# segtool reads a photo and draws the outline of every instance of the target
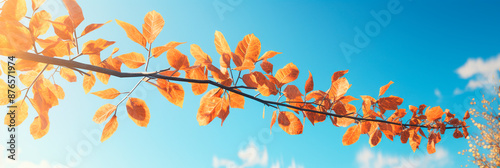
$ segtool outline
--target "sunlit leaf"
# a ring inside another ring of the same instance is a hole
[[[77,0],[63,0],[64,3],[66,8],[67,9],[71,19],[73,22],[73,26],[74,28],[78,27],[80,23],[84,20],[84,18],[81,7],[80,7],[76,1]]]
[[[26,1],[24,0],[6,0],[2,7],[2,11],[0,15],[0,17],[10,20],[13,20],[18,21],[25,17],[27,12]]]
[[[189,62],[187,56],[181,53],[179,50],[175,49],[171,49],[167,51],[167,55],[168,63],[173,67],[176,69],[181,70],[183,70],[189,67]]]
[[[170,102],[182,108],[183,107],[184,97],[185,93],[183,88],[182,85],[175,83],[169,82],[165,80],[161,79],[158,79],[157,81],[158,87],[159,85],[158,89],[163,96]]]
[[[273,63],[272,65],[269,61],[265,60],[260,64],[260,65],[263,71],[269,74],[270,73],[272,73],[273,69]]]
[[[60,75],[69,82],[76,82],[77,80],[77,78],[74,71],[68,68],[66,68],[62,67],[60,70]]]
[[[173,49],[179,45],[182,44],[187,43],[185,42],[178,42],[172,41],[170,42],[165,45],[156,47],[151,50],[152,51],[152,55],[156,58],[165,52],[171,49]]]
[[[54,31],[58,37],[64,40],[73,40],[73,34],[74,32],[73,23],[71,19],[68,15],[64,15],[57,18],[52,22],[52,25],[54,29]]]
[[[86,73],[90,75],[91,76],[85,75],[84,76],[83,83],[83,87],[86,94],[88,93],[95,84],[96,80],[95,76],[93,75],[92,71],[90,71]]]
[[[153,42],[162,30],[165,23],[163,17],[157,12],[153,10],[147,13],[144,18],[144,23],[142,27],[144,36],[148,43],[153,43]]]
[[[258,60],[258,61],[263,60],[265,60],[273,57],[277,55],[278,54],[282,54],[282,52],[268,51],[262,55]]]
[[[47,0],[32,0],[32,7],[33,11],[35,11]]]
[[[150,119],[150,113],[149,109],[144,100],[137,98],[130,97],[127,102],[126,106],[128,115],[137,125],[143,127],[147,127],[148,124]]]
[[[391,84],[395,83],[391,81],[389,83],[381,87],[379,93],[379,97],[384,94]]]
[[[116,111],[117,106],[113,105],[108,103],[100,107],[96,112],[92,120],[98,124],[100,124],[106,120],[112,113]]]
[[[23,123],[23,122],[28,116],[28,106],[26,102],[25,101],[16,102],[16,103],[12,105],[17,107],[15,113],[16,114],[13,114],[7,113],[4,120],[4,124],[10,126],[10,125],[14,127],[18,126]]]
[[[278,70],[275,76],[279,83],[278,86],[278,88],[280,88],[285,84],[289,83],[297,79],[299,74],[299,70],[293,63],[289,63],[283,68]]]
[[[124,63],[128,68],[135,69],[140,67],[146,63],[146,61],[143,55],[139,53],[133,52],[125,54],[116,57],[116,59],[117,59]]]
[[[303,126],[300,120],[291,112],[283,112],[283,111],[279,113],[278,118],[278,123],[281,128],[287,133],[291,135],[295,135],[302,134],[303,130]]]
[[[437,107],[433,107],[428,110],[426,110],[425,115],[429,121],[434,121],[438,119],[441,119],[444,113],[440,106],[435,106]]]
[[[199,67],[197,68],[191,69],[186,71],[186,78],[190,79],[203,80],[209,80],[204,72],[204,68],[203,67]],[[208,88],[208,84],[204,83],[190,83],[192,87],[191,87],[194,94],[197,95],[203,94],[207,89]]]
[[[137,29],[137,28],[130,24],[116,19],[116,21],[126,32],[128,38],[144,47],[146,47],[147,40],[145,38]]]
[[[113,99],[120,95],[121,93],[117,90],[115,88],[111,88],[104,90],[90,93],[93,94],[103,99]]]
[[[108,41],[100,38],[97,40],[90,40],[86,42],[83,46],[82,54],[89,55],[96,55],[100,54],[101,51],[105,49],[111,45],[115,43],[115,41]]]
[[[48,125],[44,128],[42,128],[41,120],[37,115],[34,120],[30,126],[30,132],[34,139],[38,139],[44,136],[48,133],[50,124],[46,124]]]
[[[355,125],[350,127],[349,127],[345,134],[343,136],[342,142],[344,146],[350,145],[353,144],[358,141],[358,140],[360,136],[360,127],[359,125]]]
[[[309,76],[306,82],[305,87],[305,93],[307,93],[313,90],[314,86],[313,78],[311,73],[309,71]]]
[[[51,20],[51,15],[47,11],[43,10],[42,11],[35,13],[31,19],[29,23],[29,29],[34,37],[36,38],[40,35],[42,35],[46,33],[50,27],[50,23],[49,20]]]
[[[101,27],[106,24],[111,22],[111,20],[108,21],[104,23],[96,24],[97,23],[91,24],[90,24],[87,26],[85,28],[82,32],[80,36],[83,36]]]
[[[115,114],[105,126],[103,130],[103,132],[101,136],[101,140],[99,141],[103,142],[107,140],[116,130],[118,126],[118,124],[116,115]]]
[[[378,129],[375,131],[371,134],[370,133],[369,143],[371,147],[373,147],[377,145],[381,140],[381,136],[382,134],[380,130]]]

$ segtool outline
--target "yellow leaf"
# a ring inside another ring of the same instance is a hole
[[[350,145],[354,143],[359,139],[360,135],[360,126],[358,125],[354,125],[349,128],[343,136],[343,137],[342,141],[344,146],[346,146]]]
[[[258,61],[263,60],[265,60],[273,57],[277,55],[278,54],[282,54],[282,52],[268,51],[262,55],[258,60]]]
[[[117,59],[124,63],[128,68],[135,69],[140,67],[146,63],[146,61],[143,55],[139,53],[133,52],[125,54],[116,57],[116,59]]]
[[[103,99],[113,99],[117,97],[117,96],[121,94],[119,91],[114,88],[111,88],[104,90],[90,93],[93,94]]]
[[[77,80],[77,78],[73,70],[70,70],[72,69],[62,67],[60,70],[60,75],[69,82],[76,82]]]
[[[30,132],[34,139],[38,139],[46,135],[48,132],[50,124],[48,122],[46,127],[42,129],[42,123],[41,119],[37,116],[34,120],[30,126]]]
[[[215,37],[214,41],[216,48],[217,51],[221,56],[224,55],[230,56],[231,52],[231,50],[224,36],[221,32],[217,31],[215,33]]]
[[[139,126],[143,127],[147,127],[148,124],[150,119],[150,112],[148,107],[144,101],[140,99],[136,98],[130,97],[127,102],[126,106],[129,118],[130,118]]]
[[[169,51],[168,49],[167,55],[168,63],[174,68],[179,70],[183,70],[189,67],[189,62],[187,57],[178,50],[176,49],[170,49]]]
[[[93,118],[93,121],[97,123],[97,124],[101,124],[103,122],[115,111],[116,111],[117,106],[113,105],[108,103],[100,107],[96,112]]]
[[[54,93],[58,99],[64,99],[65,95],[64,91],[62,87],[56,84],[54,84],[55,89],[56,89]]]
[[[172,41],[163,46],[159,46],[152,49],[152,55],[156,58],[165,52],[171,49],[173,49],[179,45],[182,44],[187,43],[185,42],[178,42]]]
[[[212,64],[212,60],[210,56],[204,52],[203,51],[198,45],[192,43],[190,51],[191,54],[196,60],[194,64],[195,65],[200,65],[207,66]]]
[[[260,53],[261,48],[261,44],[259,39],[253,34],[248,34],[250,35],[245,36],[243,40],[239,42],[235,52],[239,56],[244,58],[244,60],[248,60],[254,63],[258,60],[258,57]]]
[[[80,7],[76,1],[77,0],[63,0],[63,1],[73,23],[73,27],[76,28],[78,27],[80,23],[84,20],[84,18],[81,7]]]
[[[127,35],[128,38],[144,47],[146,47],[146,44],[147,42],[145,38],[137,29],[137,28],[130,24],[116,19],[116,22],[126,31]]]
[[[83,83],[83,87],[86,94],[88,93],[95,84],[96,80],[95,76],[93,75],[92,71],[90,71],[86,73],[90,75],[91,76],[85,75],[84,76]]]
[[[150,45],[154,41],[161,31],[162,30],[165,23],[163,17],[157,12],[153,10],[153,11],[147,13],[144,18],[144,23],[142,27],[143,29],[143,33],[145,38],[148,42]]]
[[[71,19],[68,15],[63,15],[65,16],[61,16],[55,19],[52,23],[54,30],[54,31],[58,37],[64,40],[73,40],[73,34],[74,32],[73,23]]]
[[[391,81],[389,83],[381,87],[379,93],[379,97],[384,94],[391,84],[395,83]]]
[[[0,15],[0,17],[10,20],[20,21],[20,20],[26,16],[27,9],[25,0],[6,0],[2,7],[2,11]]]
[[[91,40],[85,43],[83,46],[82,54],[89,55],[93,55],[100,54],[101,51],[105,49],[111,45],[115,43],[115,41],[108,41],[100,38],[97,40]]]
[[[297,79],[299,74],[299,70],[293,63],[289,63],[283,68],[278,70],[276,74],[275,73],[275,77],[278,81],[280,83],[276,85],[278,85],[278,88],[280,88],[285,84],[289,83]]]
[[[244,107],[245,101],[244,96],[231,92],[229,92],[230,104],[231,108],[237,108],[244,109]],[[236,90],[240,91],[241,90],[235,89]]]
[[[44,10],[43,9],[42,11],[35,13],[31,19],[29,23],[29,29],[34,37],[36,38],[40,35],[42,35],[46,33],[50,27],[50,23],[49,20],[51,20],[51,16],[50,13],[49,13]]]
[[[83,32],[82,32],[80,36],[83,36],[101,27],[106,24],[111,22],[111,20],[108,21],[104,23],[98,24],[91,24],[87,26],[86,27]]]
[[[20,78],[21,83],[27,87],[29,87],[32,83],[38,74],[38,72],[34,71],[29,71],[29,72],[22,74],[19,75],[19,80]]]
[[[118,126],[117,118],[115,114],[111,119],[105,126],[103,130],[103,132],[101,138],[101,142],[103,142],[107,140],[116,130]]]

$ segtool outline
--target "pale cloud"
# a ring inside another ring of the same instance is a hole
[[[458,87],[454,89],[456,90],[453,91],[453,95],[459,95],[463,93],[464,91],[460,89]]]
[[[499,75],[498,76],[498,71],[500,67],[500,54],[495,57],[492,57],[486,60],[479,58],[469,58],[464,65],[460,66],[455,72],[463,79],[468,79],[469,81],[465,88],[465,90],[471,91],[479,88],[487,90],[491,90],[492,86],[495,84],[498,79]],[[462,94],[456,88],[454,94]]]
[[[17,168],[63,168],[63,166],[59,165],[53,165],[48,162],[49,161],[43,160],[39,162],[41,163],[36,163],[28,161],[22,160],[14,160],[8,159],[6,155],[3,151],[7,151],[6,150],[5,146],[1,145],[0,146],[0,151],[2,151],[0,155],[0,157],[3,157],[0,160],[0,167]],[[19,153],[15,153],[18,155],[22,152],[20,148],[19,150]]]
[[[441,102],[443,97],[441,92],[437,87],[434,91],[435,96],[438,98],[437,102],[440,103]]]
[[[407,157],[396,156],[385,154],[381,152],[374,153],[370,148],[365,148],[357,153],[356,160],[360,168],[417,168],[421,167],[432,168],[441,168],[448,167],[451,162],[447,151],[442,148],[436,147],[436,153],[433,154],[421,153],[419,156],[419,152],[412,154]]]
[[[215,168],[239,168],[256,167],[254,166],[261,167],[267,167],[269,159],[267,149],[265,146],[261,149],[252,141],[250,141],[246,148],[239,150],[237,154],[242,163],[240,164],[236,161],[228,159],[220,158],[216,156],[213,156],[213,160],[212,165]],[[277,161],[272,164],[270,168],[304,168],[304,166],[296,164],[294,159],[292,159],[291,164],[287,167],[283,167],[280,165],[284,165],[282,161]]]

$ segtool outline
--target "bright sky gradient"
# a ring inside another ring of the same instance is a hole
[[[195,62],[189,52],[189,46],[196,43],[217,62],[219,57],[213,43],[215,30],[222,31],[233,50],[246,34],[254,33],[262,42],[262,53],[269,50],[284,52],[270,60],[274,65],[275,71],[292,61],[301,71],[299,77],[293,84],[302,89],[308,75],[308,70],[314,75],[315,89],[328,90],[331,75],[336,71],[350,69],[347,78],[352,85],[347,94],[357,97],[361,95],[377,96],[380,87],[392,80],[393,84],[385,94],[404,97],[403,108],[413,105],[425,104],[449,109],[458,116],[463,116],[471,97],[478,95],[480,89],[485,88],[492,77],[498,78],[497,70],[500,66],[500,21],[499,2],[448,1],[388,0],[368,2],[364,1],[288,0],[184,0],[180,1],[164,0],[121,1],[117,0],[78,0],[85,15],[84,25],[114,21],[81,39],[85,41],[101,38],[118,42],[101,54],[104,58],[111,53],[113,47],[121,48],[117,55],[134,51],[146,54],[144,49],[126,37],[126,33],[115,23],[114,18],[133,24],[140,29],[144,15],[154,9],[164,17],[166,24],[153,46],[163,45],[171,41],[188,42],[177,48]],[[65,88],[66,98],[50,111],[51,128],[48,134],[40,140],[34,140],[29,133],[29,125],[37,113],[31,108],[29,118],[19,128],[20,163],[6,162],[4,152],[0,160],[0,167],[27,165],[50,166],[63,165],[69,167],[210,167],[226,165],[237,167],[366,167],[457,167],[468,164],[467,157],[456,153],[469,147],[465,139],[454,139],[450,130],[437,146],[439,151],[433,155],[427,155],[425,140],[414,154],[409,144],[401,144],[398,136],[393,143],[384,137],[378,146],[370,148],[367,135],[363,135],[358,142],[350,146],[342,146],[342,136],[347,129],[334,127],[329,120],[314,126],[307,120],[304,124],[304,134],[296,136],[287,135],[276,124],[270,136],[269,131],[272,109],[267,107],[264,120],[262,116],[263,105],[247,99],[245,103],[245,110],[233,109],[221,128],[219,118],[207,126],[199,126],[195,118],[201,96],[193,96],[189,84],[183,84],[186,93],[183,109],[170,103],[152,86],[143,84],[132,96],[145,99],[151,111],[151,119],[147,128],[139,127],[128,118],[124,105],[119,107],[119,127],[112,137],[103,143],[98,143],[103,125],[95,124],[92,120],[95,111],[105,103],[118,103],[121,97],[116,100],[103,100],[93,95],[85,95],[81,83],[83,78],[79,77],[77,83],[69,83],[60,78],[56,82]],[[137,80],[112,78],[107,86],[98,81],[92,92],[113,87],[125,92],[132,88]],[[41,8],[51,12],[53,17],[67,14],[61,0],[48,0]],[[366,25],[371,26],[367,41],[362,45],[356,45],[357,28],[366,33]],[[371,13],[393,10],[388,21],[381,25]],[[165,54],[152,62],[152,71],[168,67]],[[341,44],[356,46],[359,52],[349,55],[342,52]],[[219,14],[213,4],[226,5],[228,10]],[[3,126],[0,135],[7,135]],[[123,66],[122,71],[134,71]],[[353,102],[359,108],[361,101]],[[81,58],[85,63],[89,59]],[[27,1],[29,8],[32,1]]]

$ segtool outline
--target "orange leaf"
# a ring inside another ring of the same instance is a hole
[[[331,82],[333,83],[334,82],[343,76],[347,73],[348,73],[348,70],[344,70],[342,71],[338,71],[333,74],[331,78]]]
[[[91,76],[85,75],[84,76],[83,83],[83,87],[86,94],[88,93],[95,84],[96,80],[95,76],[93,75],[92,71],[90,71],[86,73],[90,75]]]
[[[230,104],[231,108],[237,108],[244,109],[244,107],[245,101],[244,96],[231,92],[229,92]],[[236,90],[240,91],[241,90],[235,89]]]
[[[30,132],[34,139],[38,139],[44,136],[48,133],[49,127],[50,123],[49,125],[48,123],[46,127],[42,129],[42,125],[40,117],[36,116],[34,120],[30,126]]]
[[[402,131],[400,135],[401,141],[403,144],[407,143],[408,140],[410,135],[408,129],[406,129]]]
[[[209,80],[204,72],[204,68],[202,67],[197,67],[199,68],[191,69],[186,71],[186,78],[190,79],[203,80]],[[191,83],[192,90],[195,95],[199,95],[203,93],[207,90],[208,86],[208,84],[196,83]]]
[[[381,87],[379,93],[379,97],[384,94],[391,84],[395,83],[391,81],[389,83]]]
[[[117,106],[113,105],[108,103],[100,107],[96,112],[92,120],[98,124],[102,124],[100,123],[104,122],[115,110],[116,112]]]
[[[253,63],[255,63],[258,59],[259,53],[260,55],[261,45],[260,41],[254,34],[250,34],[246,36],[245,36],[243,40],[239,42],[235,52],[239,56],[244,58],[244,60],[248,60],[252,62]]]
[[[117,118],[115,114],[105,126],[103,130],[103,132],[101,136],[101,140],[99,141],[103,142],[107,140],[111,135],[113,135],[116,130],[118,126]]]
[[[230,106],[228,101],[227,98],[223,97],[221,101],[220,109],[219,107],[217,114],[218,112],[217,118],[218,116],[221,120],[221,127],[223,123],[227,117],[229,113]]]
[[[33,11],[35,11],[47,0],[32,0],[32,7]]]
[[[63,15],[65,16],[61,16],[55,19],[52,23],[54,30],[55,34],[60,38],[64,40],[73,40],[73,34],[74,32],[73,23],[71,19],[68,15]]]
[[[124,63],[128,68],[135,69],[140,67],[146,63],[146,61],[143,55],[139,53],[133,52],[125,54],[116,57],[116,59],[117,59]]]
[[[32,39],[30,31],[24,25],[17,21],[5,21],[5,20],[0,22],[0,48],[11,49],[21,51],[27,51],[33,47],[33,39]],[[6,51],[6,53],[1,54],[4,55],[14,55]],[[6,12],[5,7],[7,6],[3,6],[4,11],[0,14],[0,15]]]
[[[384,134],[386,137],[392,141],[393,141],[394,134],[393,129],[393,128],[390,124],[384,123],[380,123],[382,122],[378,123],[380,129]]]
[[[221,56],[226,55],[230,57],[231,53],[231,50],[224,36],[221,32],[217,31],[215,33],[215,37],[214,41],[216,48],[217,51]]]
[[[15,114],[16,115],[14,115],[7,113],[4,120],[4,124],[7,125],[11,125],[14,127],[18,126],[23,123],[23,122],[28,116],[28,106],[26,102],[24,101],[20,101],[22,102],[17,102],[12,106],[17,106],[17,108]]]
[[[91,40],[85,43],[83,46],[82,54],[89,55],[96,55],[100,54],[101,51],[105,49],[111,45],[115,43],[115,41],[108,41],[100,38],[97,40]]]
[[[275,76],[279,83],[278,86],[278,88],[280,88],[285,84],[289,83],[297,79],[299,74],[299,70],[293,63],[289,63],[283,68],[278,70]]]
[[[56,84],[54,84],[55,89],[56,89],[54,93],[58,99],[64,99],[65,95],[64,91],[62,87]]]
[[[469,134],[466,127],[462,127],[463,133],[465,138],[467,138]]]
[[[210,123],[214,118],[218,116],[222,106],[222,102],[223,100],[219,97],[223,94],[222,93],[219,89],[212,89],[203,96],[200,101],[200,106],[198,110],[197,116],[197,120],[200,126],[204,126]]]
[[[266,60],[264,60],[260,65],[263,71],[269,74],[270,73],[272,73],[273,69],[273,64],[272,64]]]
[[[305,87],[305,93],[307,93],[313,90],[314,86],[313,78],[311,73],[310,72],[309,70],[309,76],[306,82]]]
[[[425,115],[426,116],[428,121],[434,121],[438,119],[441,119],[444,113],[440,106],[436,106],[436,107],[431,108],[428,110],[426,110]]]
[[[303,96],[299,89],[294,85],[288,85],[283,91],[285,97],[288,99],[293,100],[291,99],[301,98]]]
[[[466,119],[470,118],[470,116],[469,111],[466,111],[465,116],[464,114],[463,120],[468,120]]]
[[[258,61],[263,60],[265,60],[273,57],[277,55],[278,54],[282,54],[282,52],[268,51],[262,55],[258,60]]]
[[[461,138],[465,136],[461,133],[462,132],[457,129],[459,128],[456,128],[454,134],[453,132],[453,137],[459,139],[457,138]]]
[[[19,79],[23,85],[27,86],[28,88],[34,80],[38,74],[38,72],[34,71],[29,71],[29,72],[22,74],[19,75]]]
[[[304,111],[305,116],[308,118],[311,123],[312,124],[314,125],[315,123],[322,122],[326,119],[326,115],[312,112],[306,111]],[[306,104],[303,108],[309,109],[312,110],[316,110],[316,108],[314,106],[310,104]]]
[[[110,20],[104,23],[98,24],[91,24],[85,27],[84,31],[82,32],[80,36],[83,36],[101,27],[106,24],[110,23],[112,21]]]
[[[183,70],[189,67],[189,62],[187,56],[181,53],[179,50],[175,49],[169,49],[167,53],[167,58],[170,65],[176,69],[181,70]]]
[[[54,56],[61,57],[65,56],[72,55],[71,49],[75,47],[72,43],[73,42],[66,41],[62,41],[60,40],[55,43],[45,48],[41,53],[45,56],[54,57]]]
[[[415,153],[416,149],[418,149],[421,141],[421,136],[417,134],[417,133],[412,130],[410,130],[410,144],[411,146],[413,151],[414,151]]]
[[[427,150],[429,154],[432,154],[436,152],[435,145],[435,144],[434,140],[430,139],[428,139]]]
[[[273,111],[273,113],[271,121],[270,130],[272,130],[272,128],[276,120],[276,111]]]
[[[63,0],[64,3],[66,8],[67,9],[72,21],[73,21],[73,26],[74,28],[78,27],[80,23],[84,20],[84,18],[81,7],[80,7],[76,1],[77,0]]]
[[[182,44],[187,43],[185,42],[178,42],[172,41],[163,46],[159,46],[152,49],[152,55],[156,58],[165,52],[171,49],[173,49],[179,45]]]
[[[382,114],[387,110],[395,110],[399,107],[398,106],[402,104],[403,100],[404,99],[395,96],[392,96],[388,97],[380,98],[378,102],[379,107],[382,113]]]
[[[76,82],[77,80],[77,78],[73,70],[70,70],[72,69],[62,67],[60,70],[60,75],[69,82]]]
[[[130,97],[127,102],[126,106],[129,118],[130,118],[139,126],[143,127],[147,127],[148,124],[150,119],[150,112],[148,107],[145,102],[145,101],[142,100],[137,98]]]
[[[364,121],[359,124],[360,126],[361,132],[359,133],[364,134],[366,134],[370,132],[371,132],[372,125],[371,127],[372,122],[370,121]],[[376,124],[375,122],[372,124]]]
[[[303,130],[303,126],[300,120],[291,112],[280,112],[278,118],[278,123],[281,128],[287,133],[291,135],[295,135],[302,134]]]
[[[26,16],[27,9],[25,0],[6,0],[2,7],[2,11],[0,15],[0,17],[4,18],[8,20],[12,20],[19,21]]]
[[[182,108],[184,100],[184,96],[185,94],[183,89],[181,85],[176,83],[169,82],[165,80],[161,79],[158,79],[157,81],[158,87],[159,85],[158,89],[163,96],[170,102]]]
[[[369,143],[371,147],[373,147],[377,145],[381,140],[382,133],[381,132],[378,128],[376,131],[375,131],[371,134],[370,135]]]
[[[200,65],[207,66],[212,64],[212,60],[210,56],[204,52],[202,50],[198,45],[194,44],[192,44],[190,50],[191,55],[196,59],[194,65]]]
[[[50,27],[50,23],[49,20],[51,20],[51,16],[50,13],[49,13],[44,10],[43,9],[42,11],[35,13],[31,19],[29,23],[29,29],[34,37],[36,38],[40,35],[42,35],[46,33]]]
[[[344,95],[350,87],[350,85],[346,78],[341,78],[339,79],[334,81],[331,86],[329,93],[329,97],[333,99],[334,101],[338,100],[342,97],[344,96]]]
[[[90,93],[93,94],[103,99],[113,99],[117,97],[117,96],[121,94],[119,91],[114,88],[111,88],[104,90]]]
[[[147,13],[144,18],[144,23],[142,27],[143,29],[143,33],[145,38],[148,42],[149,44],[153,43],[153,42],[162,30],[165,23],[163,17],[157,12],[153,10]]]
[[[126,32],[128,38],[144,47],[146,47],[146,44],[147,42],[145,38],[137,29],[137,28],[130,24],[116,19],[116,21]]]
[[[359,125],[356,125],[349,127],[345,134],[343,136],[342,142],[344,146],[347,146],[355,143],[359,139],[360,135],[360,129]]]

